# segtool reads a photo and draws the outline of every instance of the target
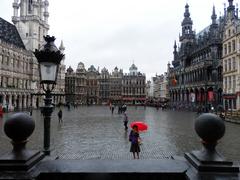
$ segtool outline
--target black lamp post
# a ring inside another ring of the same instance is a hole
[[[42,109],[43,114],[44,118],[44,151],[45,155],[50,155],[50,131],[51,115],[53,111],[52,100],[52,92],[56,84],[57,80],[59,65],[61,61],[64,56],[54,43],[55,39],[55,36],[51,37],[48,35],[43,37],[46,42],[46,44],[39,50],[36,49],[34,53],[37,59],[39,64],[40,82],[41,85],[45,93],[45,105]]]

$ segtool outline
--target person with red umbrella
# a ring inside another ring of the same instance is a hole
[[[137,159],[139,159],[140,148],[139,143],[139,142],[141,139],[139,135],[138,125],[137,127],[137,125],[134,125],[133,124],[132,129],[129,135],[129,140],[131,143],[130,152],[134,153],[133,154],[134,159],[136,159],[136,153],[137,155]]]

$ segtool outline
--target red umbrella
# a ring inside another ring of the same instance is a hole
[[[137,122],[132,122],[130,125],[130,126],[132,129],[135,124],[137,126],[139,131],[146,131],[148,129],[148,125],[146,123],[142,122],[139,122],[135,121]]]

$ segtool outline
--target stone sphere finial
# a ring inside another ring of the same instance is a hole
[[[12,139],[12,142],[17,143],[19,143],[25,141],[30,137],[33,132],[35,128],[35,123],[31,116],[25,113],[18,113],[14,114],[7,119],[4,125],[4,131],[7,136],[11,139]]]
[[[223,120],[221,118],[214,114],[210,113],[205,113],[201,115],[195,120],[195,130],[198,135],[203,141],[204,143],[211,144],[217,143],[217,141],[223,137],[225,133],[225,124]]]

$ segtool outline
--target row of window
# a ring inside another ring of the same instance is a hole
[[[231,89],[233,91],[230,93],[235,93],[236,91],[237,82],[236,81],[236,76],[234,75],[232,76],[230,76],[224,77],[223,81],[224,80],[223,84],[224,82],[224,91],[227,92]]]
[[[233,71],[237,69],[237,66],[236,59],[237,58],[234,57],[224,60],[223,64],[224,68],[224,72]]]
[[[31,81],[29,80],[20,79],[16,78],[12,78],[8,77],[0,76],[0,87],[9,88],[25,89],[31,89]]]
[[[228,29],[228,30],[224,35],[224,39],[229,38],[233,35],[234,35],[236,31],[234,30],[236,29]]]
[[[229,42],[224,44],[224,55],[226,55],[236,51],[236,42],[237,41],[233,40]]]
[[[22,70],[22,72],[29,71],[30,69],[30,64],[26,62],[21,61],[18,59],[13,59],[8,56],[0,55],[0,67],[4,69],[5,68],[13,68],[20,71]]]

